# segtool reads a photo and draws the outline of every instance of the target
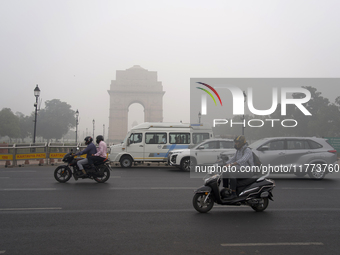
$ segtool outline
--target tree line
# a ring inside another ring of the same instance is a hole
[[[245,133],[248,140],[256,140],[267,137],[283,137],[287,136],[308,137],[340,137],[340,96],[336,97],[335,102],[330,102],[328,98],[323,97],[321,92],[318,92],[316,88],[309,86],[304,86],[303,88],[308,89],[311,94],[311,99],[303,106],[313,115],[309,116],[304,115],[295,105],[287,105],[287,112],[285,116],[281,116],[281,105],[278,104],[276,111],[270,115],[266,116],[250,115],[245,115],[245,124],[246,122]],[[232,137],[242,134],[242,124],[236,124],[231,127],[228,125],[217,125],[214,129],[214,134],[217,135]],[[295,93],[291,96],[296,99],[305,97],[305,95],[301,93]],[[243,122],[243,117],[236,116],[231,120],[238,123]],[[250,122],[250,125],[255,126],[263,125],[260,127],[252,127],[248,126],[248,120],[255,120]],[[284,121],[284,126],[280,123],[286,119],[291,119],[297,121]],[[287,127],[289,126],[293,126],[297,123],[296,127]]]
[[[58,99],[54,99],[45,102],[45,108],[38,111],[36,133],[36,137],[42,137],[47,140],[54,139],[61,139],[71,128],[75,127],[75,111],[71,109],[71,105],[67,104],[66,102],[62,102]],[[0,137],[7,136],[11,138],[22,139],[22,140],[28,137],[33,137],[34,129],[34,121],[35,117],[33,111],[30,116],[26,116],[20,112],[13,113],[10,108],[3,108],[0,112]]]

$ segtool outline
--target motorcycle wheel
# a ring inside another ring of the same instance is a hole
[[[214,202],[209,196],[206,202],[203,201],[206,199],[206,195],[202,193],[198,193],[194,195],[193,200],[193,205],[196,210],[201,213],[206,213],[210,211],[213,208]]]
[[[261,212],[265,210],[268,206],[269,202],[269,200],[266,196],[264,199],[263,197],[263,203],[260,204],[255,206],[251,206],[253,210],[255,210],[257,212]]]
[[[55,169],[54,174],[54,176],[57,181],[61,183],[64,183],[68,181],[72,176],[72,171],[66,166],[59,166]]]
[[[110,170],[106,167],[103,173],[104,175],[101,177],[94,177],[94,180],[98,183],[103,183],[107,181],[110,177]]]

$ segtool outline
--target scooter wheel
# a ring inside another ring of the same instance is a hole
[[[257,212],[261,212],[263,211],[268,207],[269,201],[267,197],[263,198],[263,203],[261,203],[255,206],[251,206],[253,210],[255,210]]]
[[[210,197],[206,198],[208,197],[204,194],[202,193],[198,193],[194,195],[193,200],[193,205],[196,210],[201,213],[206,213],[210,211],[213,208],[214,202]]]

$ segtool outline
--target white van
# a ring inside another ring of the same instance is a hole
[[[109,159],[114,162],[119,162],[123,168],[131,167],[133,162],[143,163],[146,162],[167,162],[168,153],[172,150],[177,149],[183,149],[187,148],[191,145],[199,143],[206,139],[212,138],[213,134],[211,126],[207,124],[196,124],[174,123],[155,123],[147,122],[136,126],[131,129],[124,140],[121,144],[113,145],[110,148]]]

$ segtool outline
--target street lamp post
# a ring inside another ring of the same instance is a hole
[[[78,108],[75,114],[76,118],[76,147],[77,145],[77,135],[78,129],[77,131],[78,121],[79,113]]]
[[[37,84],[36,87],[34,90],[34,95],[36,98],[36,102],[34,103],[35,111],[34,129],[33,142],[33,144],[35,144],[36,132],[37,115],[38,107],[38,99],[40,95],[40,90]]]
[[[202,116],[200,111],[198,114],[199,125],[201,122],[201,116]]]
[[[94,138],[94,134],[95,126],[95,122],[94,118],[92,122],[93,124],[93,140]]]

